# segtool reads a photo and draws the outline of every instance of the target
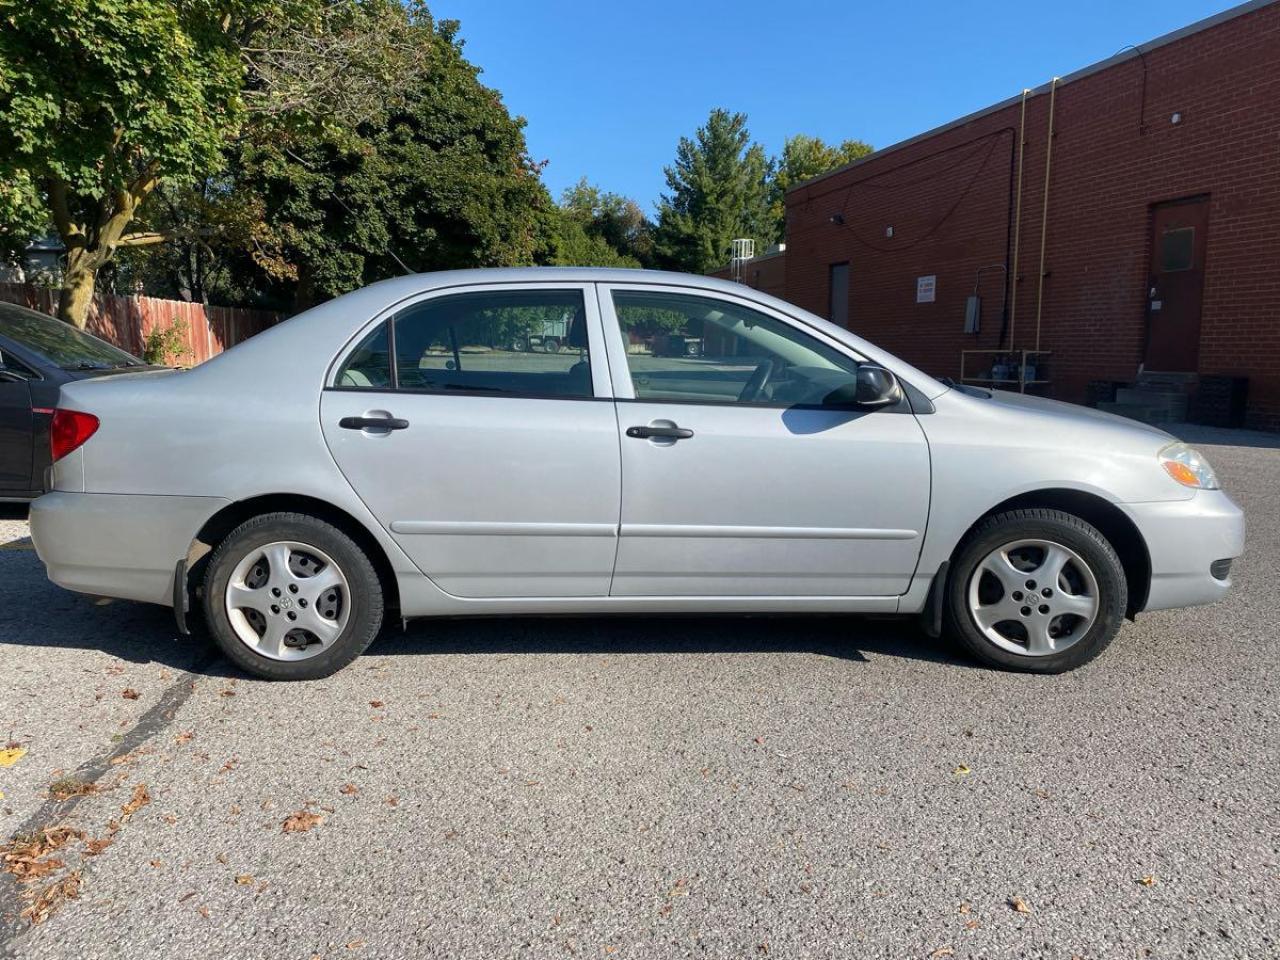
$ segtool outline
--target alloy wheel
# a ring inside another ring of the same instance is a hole
[[[314,546],[294,541],[276,541],[250,550],[233,569],[225,593],[226,614],[237,637],[254,652],[275,660],[300,660],[315,656],[329,648],[341,635],[350,614],[350,590],[346,576],[332,558]]]
[[[968,611],[975,625],[993,643],[1004,650],[1025,656],[1041,657],[1061,653],[1085,636],[1101,610],[1097,579],[1080,554],[1057,542],[1041,539],[1021,539],[995,548],[975,567],[967,588]]]

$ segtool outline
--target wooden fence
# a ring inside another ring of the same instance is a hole
[[[185,322],[184,355],[169,357],[170,361],[186,366],[198,364],[280,321],[283,316],[267,311],[213,306],[141,296],[123,296],[99,293],[95,295],[87,324],[89,332],[135,355],[142,355],[147,336],[157,329],[166,330],[176,321]],[[0,301],[20,304],[51,315],[56,315],[58,292],[52,289],[12,283],[0,283]]]

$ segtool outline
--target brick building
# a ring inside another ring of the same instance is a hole
[[[899,144],[792,189],[788,194],[786,255],[743,265],[743,280],[837,321],[935,375],[957,377],[971,378],[1036,379],[1026,389],[1073,401],[1114,400],[1115,385],[1139,384],[1119,394],[1119,412],[1173,416],[1155,392],[1181,396],[1193,419],[1226,423],[1229,403],[1247,377],[1247,426],[1280,430],[1280,2],[1255,0]]]

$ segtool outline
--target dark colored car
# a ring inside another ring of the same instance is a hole
[[[43,493],[43,476],[50,462],[49,429],[61,386],[67,382],[148,368],[142,360],[106,342],[54,318],[14,304],[0,303],[0,501],[33,499]]]

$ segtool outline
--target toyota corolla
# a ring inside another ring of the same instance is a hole
[[[1200,454],[1157,429],[1069,404],[940,382],[835,325],[744,286],[689,275],[578,269],[505,269],[412,276],[378,283],[310,310],[191,370],[135,374],[65,384],[52,419],[49,490],[31,510],[32,537],[52,581],[72,590],[173,606],[182,627],[198,608],[218,645],[238,666],[266,678],[299,679],[327,676],[361,654],[388,621],[445,616],[520,614],[839,612],[912,615],[990,665],[1046,673],[1071,669],[1099,655],[1128,618],[1144,611],[1212,602],[1228,592],[1230,565],[1243,549],[1244,519]]]

